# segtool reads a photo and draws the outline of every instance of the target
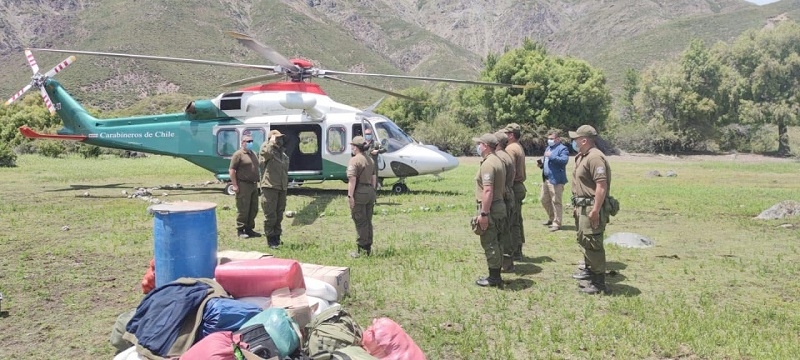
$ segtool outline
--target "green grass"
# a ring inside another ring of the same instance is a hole
[[[613,294],[593,297],[580,294],[570,276],[580,255],[572,231],[549,233],[540,224],[544,213],[538,204],[535,166],[529,167],[529,195],[524,208],[527,242],[518,274],[505,274],[506,290],[478,288],[472,282],[487,271],[478,238],[469,232],[467,221],[473,210],[473,178],[477,163],[475,159],[462,159],[462,165],[438,179],[428,176],[409,179],[410,194],[393,196],[381,192],[376,207],[374,257],[354,260],[346,255],[355,248],[355,230],[346,207],[344,183],[332,182],[295,191],[289,196],[287,210],[298,211],[297,217],[284,219],[284,245],[274,255],[313,263],[351,267],[352,294],[343,303],[365,329],[375,317],[388,316],[400,323],[431,359],[631,358],[792,359],[800,352],[800,318],[797,301],[800,295],[799,217],[772,221],[753,220],[754,215],[784,199],[800,200],[800,163],[790,160],[750,162],[724,155],[714,160],[682,159],[663,157],[612,157],[613,178],[612,193],[622,201],[622,210],[609,226],[607,232],[635,232],[651,237],[657,246],[642,251],[608,246],[609,269],[620,274],[608,278]],[[143,159],[52,159],[28,155],[19,157],[17,168],[0,168],[3,184],[0,194],[0,290],[4,295],[0,320],[0,358],[110,358],[114,352],[107,339],[117,315],[136,306],[142,297],[139,283],[153,254],[152,217],[146,213],[147,202],[123,197],[122,190],[180,183],[184,189],[154,191],[163,200],[215,201],[220,249],[267,250],[265,239],[236,239],[234,225],[234,199],[221,194],[222,184],[203,185],[212,175],[179,159],[156,156]],[[649,170],[677,171],[678,177],[647,178]],[[792,229],[777,227],[785,222],[796,226]]]

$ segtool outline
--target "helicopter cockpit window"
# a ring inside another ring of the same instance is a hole
[[[342,126],[330,126],[327,131],[327,142],[326,147],[329,153],[334,154],[342,153],[345,149],[346,139],[346,128]]]
[[[236,92],[234,93],[229,93],[223,95],[220,101],[220,110],[237,110],[241,109],[241,104],[242,92]]]
[[[226,157],[228,156],[232,156],[235,151],[239,148],[238,134],[234,128],[229,130],[220,130],[217,134],[217,151],[218,155]]]
[[[393,152],[398,150],[413,142],[413,140],[401,129],[397,125],[390,121],[385,121],[383,122],[375,122],[374,124],[378,136],[381,140],[388,152]]]

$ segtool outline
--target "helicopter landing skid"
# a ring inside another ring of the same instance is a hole
[[[409,190],[408,186],[405,183],[405,179],[406,178],[402,177],[397,182],[392,185],[391,189],[392,193],[396,194],[400,194],[407,193]]]

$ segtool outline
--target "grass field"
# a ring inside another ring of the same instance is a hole
[[[550,233],[540,224],[544,213],[537,201],[539,183],[533,159],[529,159],[528,196],[524,210],[527,242],[517,274],[505,274],[505,290],[478,288],[473,281],[487,272],[478,238],[468,231],[468,218],[473,212],[473,179],[477,159],[462,159],[462,165],[438,179],[428,176],[409,179],[410,194],[392,196],[382,192],[376,205],[374,257],[354,260],[346,255],[355,248],[355,231],[346,206],[344,183],[333,182],[298,190],[289,195],[287,210],[298,211],[297,217],[284,219],[284,245],[274,255],[306,262],[351,267],[352,294],[343,303],[365,329],[374,317],[387,316],[399,322],[431,359],[611,359],[794,359],[800,352],[800,217],[770,221],[753,220],[754,216],[781,200],[800,200],[800,162],[787,160],[727,156],[714,158],[611,157],[613,173],[612,193],[621,200],[622,209],[606,232],[635,232],[651,237],[657,245],[649,250],[608,247],[609,269],[619,273],[609,279],[613,293],[606,296],[582,296],[570,276],[580,258],[573,231]],[[66,358],[83,359],[112,358],[113,350],[107,339],[117,315],[136,306],[142,297],[139,283],[153,254],[152,217],[146,212],[147,202],[123,196],[135,188],[182,184],[183,190],[155,190],[160,199],[216,202],[220,249],[267,250],[265,239],[236,239],[234,225],[233,198],[221,194],[222,185],[192,186],[214,178],[183,160],[157,156],[141,159],[53,159],[29,155],[19,157],[17,168],[0,168],[0,291],[4,296],[0,318],[0,358]],[[645,177],[649,170],[677,171],[678,177]]]

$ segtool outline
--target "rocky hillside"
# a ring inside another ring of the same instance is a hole
[[[29,74],[22,50],[26,47],[36,47],[121,52],[239,62],[267,63],[222,34],[222,29],[248,32],[288,57],[302,56],[327,69],[395,73],[475,79],[484,56],[518,46],[526,36],[544,44],[551,53],[580,57],[606,70],[613,85],[625,68],[638,68],[680,51],[690,38],[698,35],[711,41],[731,39],[747,28],[764,26],[769,17],[782,15],[792,19],[800,18],[800,0],[784,0],[762,8],[740,0],[618,0],[529,1],[495,0],[214,0],[202,2],[169,0],[0,0],[0,74],[0,92],[9,96],[28,82]],[[252,71],[202,66],[79,56],[78,62],[57,76],[80,99],[105,108],[127,105],[143,97],[173,92],[209,97],[223,90],[218,84],[254,75]],[[324,84],[330,93],[344,101],[367,105],[381,96],[338,84]],[[45,70],[66,56],[39,52],[34,55]],[[381,86],[395,90],[416,84],[408,82],[380,82]]]

